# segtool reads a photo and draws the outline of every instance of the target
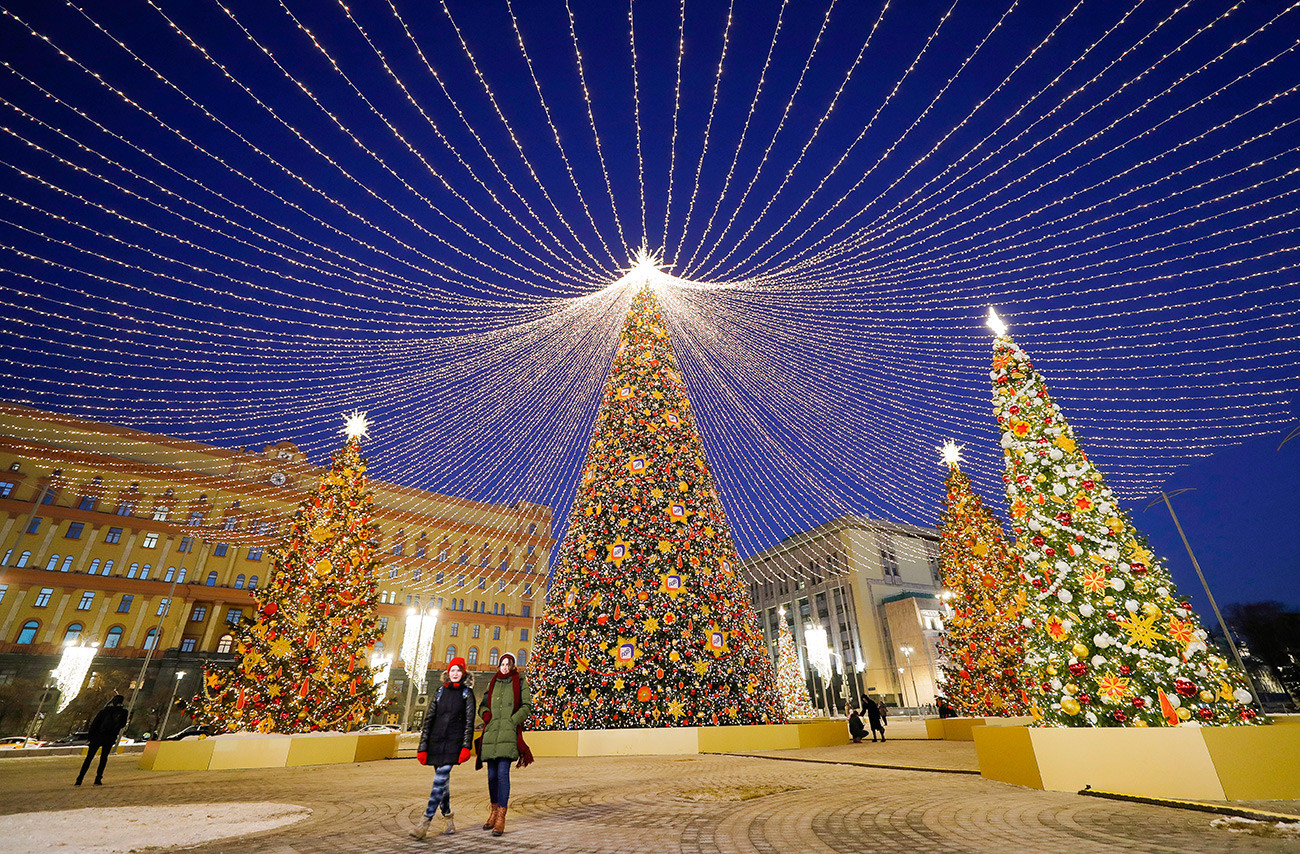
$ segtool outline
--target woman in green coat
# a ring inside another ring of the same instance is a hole
[[[479,712],[485,724],[481,741],[480,760],[488,766],[488,786],[492,812],[482,827],[497,836],[503,835],[510,790],[510,765],[517,760],[522,768],[533,760],[522,739],[522,727],[532,710],[530,689],[521,673],[517,670],[514,656],[506,652],[500,657],[498,670],[494,674],[479,707]]]

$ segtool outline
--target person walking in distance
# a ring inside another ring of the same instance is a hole
[[[444,680],[427,712],[423,723],[417,758],[421,765],[432,765],[436,771],[424,817],[409,834],[416,839],[424,839],[435,814],[440,808],[444,824],[442,835],[455,833],[454,817],[450,807],[449,776],[453,766],[464,762],[470,757],[474,730],[475,696],[464,658],[456,657],[449,662]]]
[[[484,729],[480,746],[479,760],[488,766],[488,783],[491,811],[482,829],[492,831],[493,836],[501,836],[504,831],[510,791],[510,765],[517,761],[522,768],[532,762],[532,756],[522,737],[522,728],[532,709],[530,689],[521,673],[517,669],[513,655],[506,653],[501,656],[498,669],[494,674],[479,709],[484,722]]]
[[[873,743],[877,741],[876,735],[879,734],[879,741],[884,742],[885,738],[886,714],[883,702],[879,703],[871,698],[867,698],[866,703],[866,708],[871,729]]]
[[[96,752],[100,751],[100,757],[93,785],[102,785],[102,779],[109,753],[117,741],[120,732],[126,724],[128,715],[124,705],[124,698],[120,695],[115,695],[105,707],[97,713],[89,728],[89,741],[86,756],[74,785],[80,786]]]

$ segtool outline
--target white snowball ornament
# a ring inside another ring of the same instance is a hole
[[[1250,693],[1244,689],[1238,688],[1233,691],[1233,698],[1239,703],[1243,705],[1247,705],[1251,703],[1253,699]]]
[[[1106,664],[1107,660],[1104,656],[1098,654],[1093,656],[1091,660],[1091,664],[1095,667],[1101,667]]]
[[[1073,596],[1068,589],[1060,589],[1057,594],[1057,598],[1063,603],[1069,604],[1073,600]]]
[[[1049,451],[1049,456],[1053,461],[1060,460],[1063,456],[1063,452],[1058,448],[1054,448]]]
[[[1064,496],[1067,490],[1065,485],[1061,483],[1057,483],[1053,485],[1053,493],[1058,496]]]
[[[1090,618],[1095,613],[1095,609],[1091,605],[1084,603],[1078,607],[1078,611],[1081,616],[1085,618]]]
[[[1139,610],[1140,604],[1137,600],[1131,599],[1125,600],[1125,609],[1130,612],[1135,613]]]
[[[1122,578],[1113,578],[1110,583],[1111,588],[1117,591],[1122,591],[1125,589],[1126,585]]]

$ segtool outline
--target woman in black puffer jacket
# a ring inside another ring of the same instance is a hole
[[[464,659],[456,656],[449,663],[444,683],[439,689],[425,716],[417,757],[421,765],[434,765],[435,777],[424,817],[411,833],[414,838],[423,839],[436,812],[441,808],[445,825],[442,834],[451,834],[455,832],[449,797],[449,777],[452,767],[465,761],[471,754],[475,716],[475,697]]]

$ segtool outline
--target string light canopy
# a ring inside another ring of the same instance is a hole
[[[1184,465],[1234,442],[1282,430],[1295,416],[1300,228],[1298,4],[1244,4],[1233,0],[860,4],[824,0],[800,15],[787,0],[718,4],[639,0],[635,12],[579,0],[458,8],[446,3],[149,3],[138,9],[21,1],[0,12],[7,61],[0,68],[0,266],[4,397],[13,402],[233,448],[290,440],[320,464],[337,445],[337,414],[349,411],[347,436],[364,435],[375,479],[493,503],[527,500],[561,510],[571,502],[601,393],[634,292],[646,281],[656,290],[741,557],[843,514],[935,525],[944,495],[929,451],[944,436],[964,450],[963,470],[983,494],[997,494],[1002,469],[988,405],[986,307],[995,304],[1045,366],[1120,500],[1146,496]],[[106,491],[134,478],[106,470]],[[440,593],[431,573],[409,587]]]

